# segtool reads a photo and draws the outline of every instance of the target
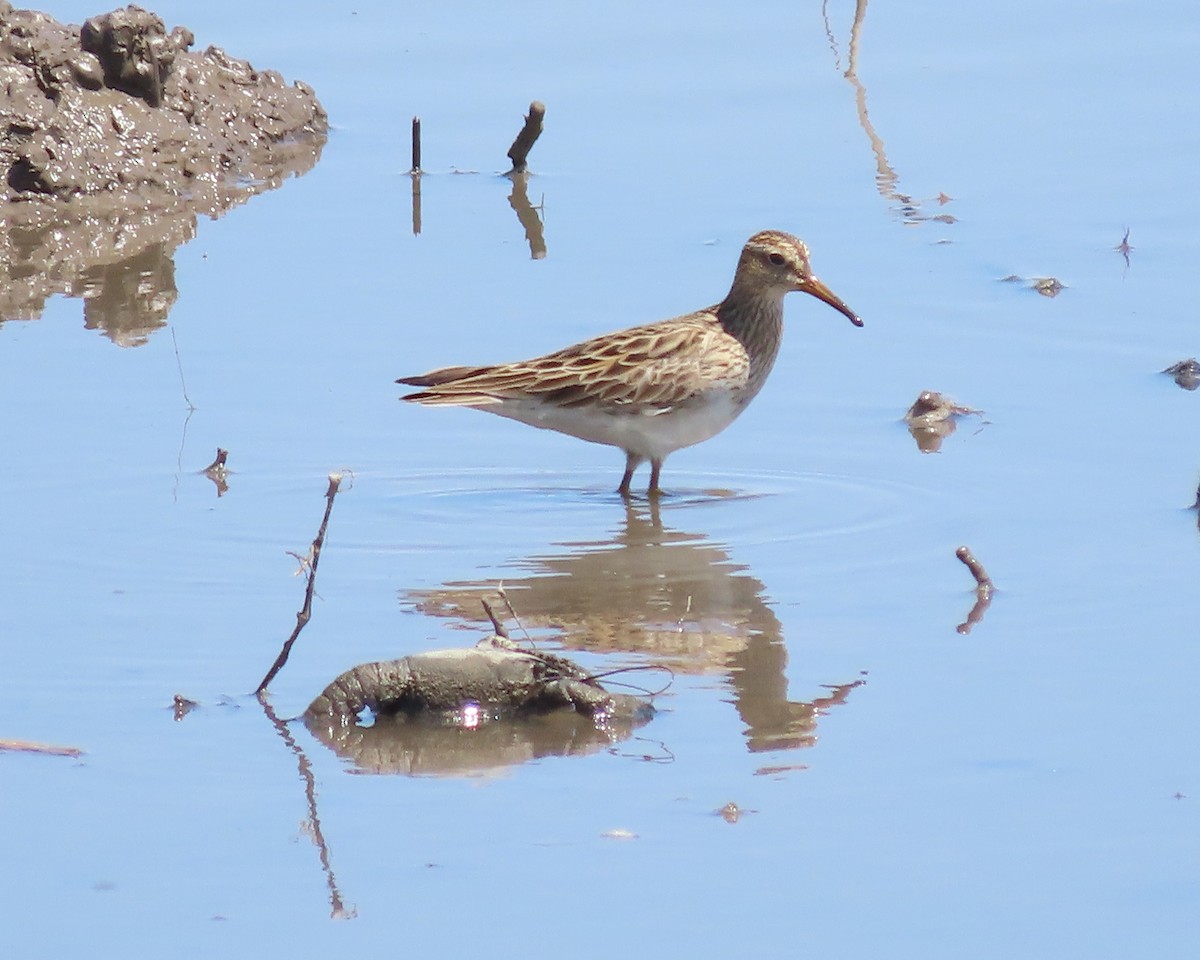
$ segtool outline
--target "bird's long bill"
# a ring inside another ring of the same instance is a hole
[[[829,305],[843,314],[857,327],[863,327],[863,321],[834,293],[821,281],[815,277],[810,277],[803,287],[803,290]]]

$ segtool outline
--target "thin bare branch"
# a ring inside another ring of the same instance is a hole
[[[319,530],[311,548],[311,558],[308,563],[308,576],[304,604],[298,613],[295,629],[286,641],[275,661],[256,689],[255,694],[261,699],[268,685],[287,662],[291,649],[300,633],[311,617],[312,600],[314,594],[316,573],[334,501],[342,481],[342,473],[329,474],[329,484],[326,494],[327,503]]]

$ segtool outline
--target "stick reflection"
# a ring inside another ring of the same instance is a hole
[[[848,54],[848,65],[843,75],[854,88],[858,120],[868,138],[876,163],[876,186],[879,194],[892,203],[891,208],[905,224],[916,224],[926,221],[934,221],[949,224],[956,222],[956,217],[946,213],[932,215],[921,210],[924,203],[933,202],[942,207],[953,199],[942,192],[930,200],[917,199],[899,190],[899,176],[888,159],[884,141],[871,122],[867,104],[867,88],[858,75],[859,54],[868,0],[857,0],[850,35]],[[828,16],[828,0],[823,0],[822,9],[826,32],[835,60],[835,66],[840,70],[840,60],[834,35]]]

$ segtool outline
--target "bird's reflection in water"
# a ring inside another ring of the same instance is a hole
[[[744,735],[751,752],[812,746],[822,709],[842,702],[862,680],[818,687],[821,694],[810,700],[789,700],[786,675],[787,653],[780,623],[764,597],[764,585],[730,557],[725,547],[702,536],[664,527],[657,502],[626,502],[624,520],[609,540],[564,543],[565,552],[521,560],[517,565],[529,571],[528,576],[504,579],[504,590],[526,626],[553,629],[566,649],[641,654],[647,662],[663,664],[680,673],[722,673],[732,691],[732,699],[745,725]],[[472,622],[479,621],[480,596],[495,590],[495,581],[453,582],[433,590],[405,592],[403,599],[425,614]]]

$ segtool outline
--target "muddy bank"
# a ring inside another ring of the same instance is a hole
[[[195,236],[197,216],[214,216],[311,168],[319,158],[327,132],[327,117],[313,91],[302,83],[287,84],[275,70],[260,70],[214,46],[193,52],[194,35],[184,26],[168,29],[158,16],[134,6],[90,18],[81,26],[60,24],[46,14],[18,9],[0,1],[0,319],[35,319],[53,294],[84,297],[88,328],[103,328],[118,344],[136,344],[163,323],[175,298],[173,249]]]

